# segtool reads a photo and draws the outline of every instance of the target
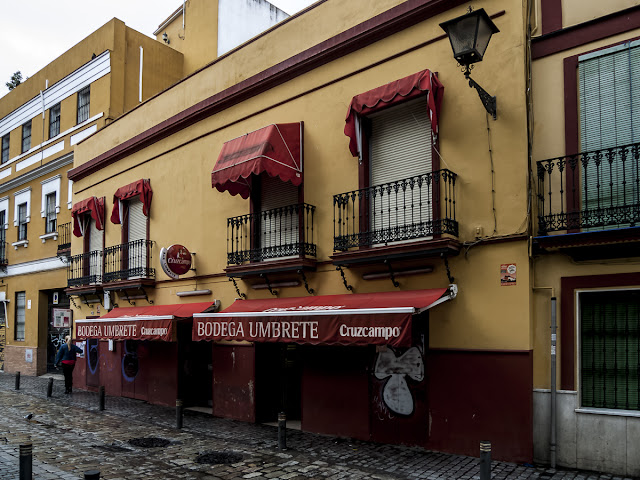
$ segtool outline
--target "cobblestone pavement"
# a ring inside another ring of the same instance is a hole
[[[322,479],[479,479],[478,458],[432,452],[421,449],[341,439],[291,430],[287,431],[287,451],[277,450],[277,428],[216,418],[204,414],[185,412],[183,430],[175,429],[175,410],[125,398],[107,397],[105,411],[98,411],[98,394],[77,390],[71,395],[63,395],[63,382],[60,376],[55,376],[52,399],[45,397],[49,375],[38,377],[22,376],[20,391],[14,391],[15,376],[0,373],[0,480],[18,479],[19,475],[19,444],[33,443],[33,471],[35,479],[83,479],[85,471],[97,469],[105,480],[156,479]],[[492,477],[497,480],[551,479],[556,480],[623,480],[618,477],[578,471],[555,471],[503,462],[492,462]],[[213,452],[236,453],[242,457],[236,463],[215,465],[197,462],[198,456]],[[147,448],[131,445],[129,439],[154,437],[170,441],[166,447]]]

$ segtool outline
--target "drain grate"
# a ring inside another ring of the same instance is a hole
[[[139,438],[129,439],[128,443],[136,447],[151,448],[166,447],[172,442],[169,440],[157,437],[141,437]]]
[[[230,464],[237,463],[243,460],[243,456],[239,453],[235,452],[223,451],[211,451],[201,454],[196,458],[196,462],[200,464]]]

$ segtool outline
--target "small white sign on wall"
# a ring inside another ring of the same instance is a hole
[[[28,363],[33,363],[33,349],[25,349],[25,362]]]
[[[27,309],[31,309],[31,300],[27,300]]]

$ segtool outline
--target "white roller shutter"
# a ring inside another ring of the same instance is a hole
[[[137,242],[132,245],[131,242],[147,240],[147,218],[143,213],[143,203],[139,200],[130,200],[127,205],[128,211],[128,232],[129,250],[128,259],[129,257],[128,268],[132,273],[131,277],[138,277],[142,275],[147,266],[147,247],[145,242]]]
[[[420,99],[388,109],[370,116],[372,127],[370,139],[370,164],[371,186],[374,187],[432,172],[432,139],[426,99]],[[431,221],[432,215],[431,183],[398,191],[381,188],[374,188],[370,197],[371,230],[382,232],[407,225]],[[402,235],[392,234],[396,238]],[[387,237],[384,233],[378,234]]]
[[[272,177],[262,174],[261,179],[262,183],[261,194],[261,212],[260,245],[267,256],[276,254],[272,247],[299,243],[299,215],[295,209],[273,210],[298,204],[298,188],[289,182],[284,182],[277,177]]]
[[[640,42],[635,41],[585,55],[579,57],[579,84],[581,151],[586,152],[631,144],[640,141]],[[633,188],[636,177],[637,162],[629,155],[624,163],[618,154],[611,165],[605,155],[599,169],[591,155],[587,168],[582,170],[583,182],[581,190],[582,206],[584,210],[595,210],[637,203],[638,192]]]

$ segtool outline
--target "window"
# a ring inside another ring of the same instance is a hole
[[[1,163],[3,164],[9,161],[10,136],[8,133],[2,137],[1,156]]]
[[[56,202],[56,193],[54,192],[46,195],[45,200],[45,234],[56,232],[57,223]]]
[[[7,211],[5,210],[0,210],[0,264],[7,264],[7,254],[6,233],[5,226]],[[2,313],[4,309],[0,305],[0,313]]]
[[[27,240],[27,203],[23,203],[18,206],[18,241],[22,241]]]
[[[60,102],[50,108],[49,115],[49,139],[56,137],[60,132]]]
[[[147,275],[147,270],[149,254],[147,242],[147,218],[143,212],[143,203],[137,199],[133,199],[126,202],[125,213],[125,219],[127,242],[127,266],[130,278],[134,278]]]
[[[634,410],[640,410],[640,393],[638,380],[640,368],[640,291],[607,291],[605,292],[588,292],[580,293],[580,321],[581,337],[580,341],[581,383],[581,403],[583,407]]]
[[[31,147],[31,129],[32,123],[30,119],[27,123],[23,124],[22,129],[22,146],[21,153],[27,152]]]
[[[622,220],[631,218],[637,208],[638,196],[637,174],[638,160],[633,157],[631,149],[612,148],[621,147],[640,142],[640,119],[637,114],[640,104],[640,42],[635,41],[578,57],[580,118],[580,146],[583,153],[594,152],[583,157],[581,206],[585,216],[585,225],[602,226],[608,224],[608,215]]]
[[[26,298],[26,292],[16,292],[15,324],[15,337],[14,337],[16,341],[25,341],[25,320]]]
[[[87,86],[78,92],[77,101],[77,122],[78,124],[88,120],[90,111],[90,86]]]

